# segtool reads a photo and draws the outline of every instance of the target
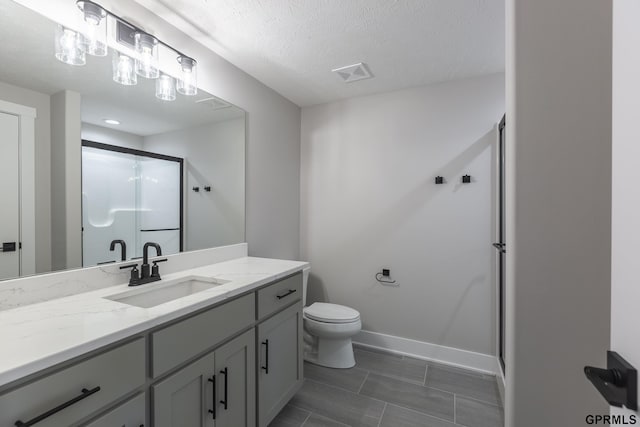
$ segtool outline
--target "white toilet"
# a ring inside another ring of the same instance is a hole
[[[355,361],[351,338],[361,330],[361,322],[359,312],[349,307],[335,304],[317,302],[303,309],[304,335],[304,359],[315,364],[332,368],[350,368],[355,366]],[[306,305],[307,285],[310,268],[304,268],[303,273],[303,304]]]

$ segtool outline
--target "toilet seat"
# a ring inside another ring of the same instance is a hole
[[[321,303],[315,302],[310,306],[304,308],[304,314],[307,318],[319,322],[337,324],[353,323],[360,320],[360,313],[352,308],[336,304],[326,303]]]

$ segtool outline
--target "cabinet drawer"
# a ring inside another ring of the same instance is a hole
[[[287,278],[261,289],[257,292],[258,300],[258,318],[260,319],[285,307],[293,302],[302,298],[302,274],[300,273]]]
[[[252,324],[255,319],[255,298],[253,293],[228,302],[151,334],[152,346],[152,376],[156,377],[197,355],[237,332]]]
[[[75,402],[37,423],[37,427],[56,426],[69,426],[103,407],[145,383],[145,346],[143,338],[91,358],[53,374],[38,379],[25,386],[0,396],[0,426],[13,426],[18,421],[25,423],[56,408],[61,408],[66,403]]]
[[[142,393],[120,405],[87,425],[87,427],[138,427],[147,425],[145,419],[145,394]]]

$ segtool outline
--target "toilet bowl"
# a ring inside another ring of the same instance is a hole
[[[355,361],[351,338],[361,330],[361,322],[359,312],[349,307],[335,304],[317,302],[303,308],[304,340],[304,359],[314,364],[334,368],[350,368],[355,366]],[[307,280],[310,268],[305,268],[303,272],[303,301],[306,305]]]

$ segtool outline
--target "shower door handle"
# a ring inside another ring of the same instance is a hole
[[[502,253],[506,253],[506,248],[505,250],[506,244],[504,243],[493,243],[492,246],[494,247]]]

